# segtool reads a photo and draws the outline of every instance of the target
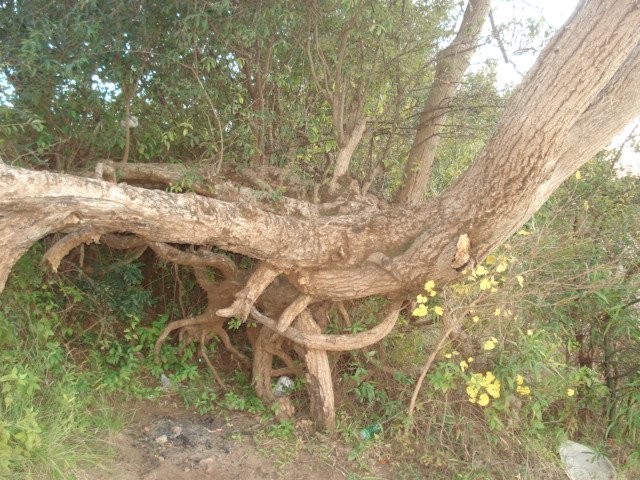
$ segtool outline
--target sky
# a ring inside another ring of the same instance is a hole
[[[551,33],[561,27],[569,19],[580,0],[492,0],[492,8],[496,26],[529,19],[540,22],[541,31]],[[507,28],[503,33],[508,59],[516,65],[504,62],[503,56],[495,41],[479,48],[472,60],[472,68],[479,68],[488,57],[497,60],[496,70],[498,88],[502,89],[520,83],[522,76],[534,63],[540,49],[544,44],[544,34],[540,35],[539,41],[534,42],[535,51],[518,51],[519,39],[513,36]],[[621,161],[621,168],[634,174],[640,175],[640,152],[635,152],[631,146],[624,146]],[[609,148],[620,148],[634,128],[636,133],[640,133],[640,116],[613,140]],[[490,35],[490,27],[487,21],[484,34],[487,39]]]

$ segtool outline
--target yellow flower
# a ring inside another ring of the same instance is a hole
[[[502,311],[498,308],[496,308],[496,310],[494,312],[494,316],[500,316],[501,312]]]
[[[531,235],[531,232],[530,232],[525,229],[522,229],[517,232],[519,234],[517,235],[526,236]]]
[[[480,265],[479,264],[473,272],[476,276],[482,276],[487,274],[488,272],[488,271],[484,266]]]
[[[425,283],[424,288],[427,292],[431,292],[435,287],[435,282],[432,280],[430,280]]]
[[[483,278],[480,282],[480,289],[482,290],[486,290],[491,288],[492,286],[491,280],[488,278]]]
[[[519,285],[522,289],[524,282],[524,277],[521,275],[517,275],[516,278]]]
[[[443,315],[444,311],[442,307],[438,306],[435,306],[433,309],[434,313],[439,316]]]
[[[578,170],[577,172],[576,170],[575,177],[577,180],[581,180],[582,176],[580,171]]]
[[[534,330],[532,329],[528,329],[527,331],[527,335],[530,336],[532,336],[534,334]]]
[[[478,388],[474,386],[468,386],[466,389],[466,391],[470,398],[471,398],[475,399],[477,396],[479,392]]]
[[[524,381],[524,379],[521,374],[517,374],[516,379],[517,386],[518,385],[523,385]]]
[[[479,318],[477,315],[472,317],[472,321],[475,323],[478,323],[480,319]]]
[[[469,357],[468,359],[467,357],[467,362],[470,363],[471,363],[475,360],[474,359],[473,357]]]
[[[501,273],[505,271],[506,271],[508,265],[507,265],[506,261],[503,260],[496,268],[496,272]]]
[[[501,385],[499,381],[495,381],[495,382],[487,386],[486,389],[487,393],[493,397],[494,398],[499,398],[500,396],[500,387]]]
[[[575,390],[571,388],[568,388],[566,392],[567,396],[572,397],[575,395]]]
[[[459,364],[461,371],[464,372],[468,369],[468,363],[464,360],[459,363]]]
[[[419,304],[417,308],[413,310],[412,315],[416,317],[422,317],[426,316],[428,312],[428,308],[427,306],[423,304]]]
[[[491,371],[487,371],[484,376],[484,380],[485,384],[482,385],[485,386],[493,382],[496,378],[492,372]]]
[[[451,353],[447,353],[443,355],[445,356],[444,357],[448,359],[452,358],[452,354]]]
[[[429,294],[432,298],[433,297],[437,295],[437,292],[434,290],[433,290],[429,292]]]
[[[483,345],[483,349],[487,351],[493,350],[496,346],[496,344],[491,340],[486,340]]]
[[[422,303],[427,303],[428,299],[428,297],[426,297],[420,294],[418,294],[416,298],[417,302]]]
[[[479,406],[484,406],[488,405],[489,401],[489,397],[486,393],[482,393],[479,397],[477,402]]]
[[[516,389],[516,392],[522,395],[529,396],[531,393],[530,388],[527,386],[518,385]]]
[[[458,356],[459,354],[459,352],[454,350],[452,353],[453,356]]]

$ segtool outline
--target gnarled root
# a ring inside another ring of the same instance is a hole
[[[236,294],[236,299],[230,307],[217,310],[216,314],[221,317],[231,318],[234,317],[240,319],[245,322],[255,302],[262,293],[269,285],[282,271],[274,268],[263,261],[255,270],[243,289]]]
[[[335,430],[335,409],[333,383],[332,379],[330,366],[326,350],[316,349],[307,349],[304,358],[307,369],[308,390],[310,398],[311,414],[317,429],[326,429],[332,432]],[[304,310],[297,318],[296,322],[296,326],[300,331],[312,334],[320,334],[320,327],[315,323],[311,314],[308,310]]]
[[[332,334],[312,333],[293,327],[287,328],[281,335],[294,342],[303,345],[308,348],[313,349],[332,351],[346,351],[360,349],[371,345],[377,342],[386,336],[394,327],[399,315],[401,305],[402,301],[394,301],[389,307],[387,315],[383,322],[369,330],[355,334]],[[256,308],[251,308],[251,314],[253,319],[272,330],[277,331],[277,326],[278,322],[260,313]]]

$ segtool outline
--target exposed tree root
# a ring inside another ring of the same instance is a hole
[[[179,342],[181,346],[197,341],[199,343],[198,354],[204,360],[217,382],[222,388],[226,388],[221,378],[206,354],[206,343],[214,336],[219,337],[224,347],[244,365],[250,365],[250,359],[237,349],[232,343],[223,325],[226,319],[215,314],[216,309],[229,303],[241,286],[237,279],[239,271],[233,261],[227,257],[207,250],[183,251],[160,242],[150,242],[135,236],[109,234],[104,236],[104,230],[95,228],[81,228],[67,235],[47,251],[44,258],[55,272],[61,261],[75,246],[90,242],[98,243],[102,239],[110,248],[126,250],[150,248],[161,258],[177,265],[193,265],[197,282],[207,294],[208,304],[207,310],[197,317],[180,319],[169,323],[156,341],[154,355],[157,363],[162,345],[173,331],[179,330]],[[203,267],[213,267],[221,273],[223,280],[217,283],[210,280]]]
[[[80,245],[87,243],[99,243],[100,237],[107,231],[98,228],[90,227],[84,227],[78,229],[67,235],[55,243],[45,254],[43,258],[43,262],[48,263],[53,272],[57,272],[61,261],[73,249]]]
[[[307,348],[304,358],[307,368],[308,392],[309,392],[311,407],[311,414],[317,429],[323,429],[325,428],[331,432],[335,431],[335,406],[333,384],[328,356],[326,350]],[[296,326],[300,331],[318,335],[322,331],[315,322],[309,310],[305,310],[297,317]]]
[[[271,283],[282,271],[274,268],[265,262],[261,262],[257,267],[243,289],[236,294],[236,299],[230,307],[217,310],[216,314],[221,317],[231,318],[234,317],[240,319],[245,322],[255,302],[258,298]]]
[[[402,301],[394,301],[390,306],[385,320],[371,329],[367,331],[354,334],[331,334],[311,333],[300,331],[298,328],[290,327],[280,334],[293,342],[303,345],[308,348],[332,351],[344,351],[360,349],[371,345],[379,341],[387,335],[393,328],[398,318]],[[277,322],[259,312],[256,308],[251,308],[251,316],[259,323],[275,331],[277,326]]]
[[[296,300],[289,305],[281,315],[276,326],[276,331],[280,333],[284,332],[301,313],[311,304],[313,297],[306,295],[300,295]]]
[[[272,389],[271,377],[286,374],[300,376],[305,372],[282,348],[284,338],[295,342],[294,349],[305,362],[312,416],[318,428],[333,431],[335,427],[335,410],[332,377],[327,351],[342,351],[362,348],[378,341],[391,331],[398,317],[401,302],[393,302],[384,321],[369,331],[350,335],[324,335],[308,309],[314,300],[312,296],[300,294],[281,311],[277,322],[258,312],[254,305],[256,301],[282,271],[264,262],[259,264],[243,288],[239,279],[239,269],[228,257],[205,250],[184,251],[160,242],[152,242],[136,236],[109,234],[100,228],[81,228],[71,233],[56,243],[45,255],[45,259],[55,270],[71,249],[88,242],[103,242],[112,248],[126,250],[151,248],[160,258],[178,265],[191,265],[197,282],[207,295],[207,309],[200,315],[170,322],[157,339],[154,349],[154,356],[157,363],[162,346],[171,333],[178,331],[180,348],[194,342],[198,342],[198,356],[204,361],[220,388],[226,390],[224,382],[206,353],[207,342],[216,335],[225,348],[243,365],[251,364],[249,358],[234,346],[224,328],[224,324],[228,317],[237,317],[245,321],[250,312],[257,321],[269,328],[262,328],[254,345],[253,374],[256,391],[261,398],[270,403],[279,402],[280,415],[284,418],[294,413],[290,402],[275,398]],[[216,268],[222,278],[216,281],[209,277],[206,267]],[[350,322],[344,305],[339,304],[340,313],[346,324]],[[284,368],[273,368],[274,356],[284,363]]]

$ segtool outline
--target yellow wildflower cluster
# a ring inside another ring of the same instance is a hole
[[[531,392],[530,387],[524,385],[524,378],[519,373],[516,377],[516,392],[524,396],[530,396]]]
[[[424,288],[426,292],[426,295],[418,294],[415,300],[418,302],[418,306],[413,310],[412,315],[416,317],[423,317],[427,315],[429,311],[428,303],[429,297],[433,297],[437,295],[435,288],[435,283],[433,280],[429,280],[429,281],[425,283]],[[432,309],[433,313],[439,316],[441,316],[444,312],[443,308],[439,306],[433,306]]]
[[[470,403],[476,403],[481,406],[487,406],[492,398],[496,399],[500,397],[501,382],[495,377],[491,371],[487,371],[485,374],[479,373],[473,374],[467,383],[466,393],[468,394]]]
[[[498,342],[498,341],[495,337],[491,337],[491,338],[483,343],[483,349],[487,351],[493,350],[496,346]]]
[[[514,256],[489,254],[483,264],[479,264],[472,270],[466,269],[461,272],[467,277],[462,282],[451,285],[454,291],[460,295],[469,295],[473,293],[485,292],[496,293],[498,289],[512,278],[508,272],[510,268],[517,260]],[[523,275],[516,275],[515,279],[520,287],[524,288],[525,279]],[[524,231],[524,234],[529,234],[529,232]]]

